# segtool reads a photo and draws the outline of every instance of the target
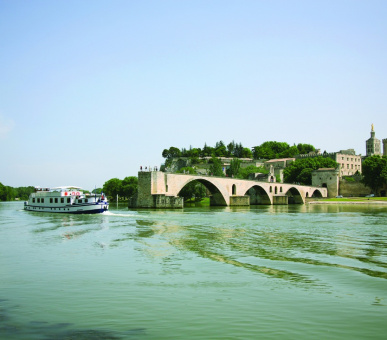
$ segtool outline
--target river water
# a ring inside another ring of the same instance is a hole
[[[378,339],[386,339],[387,329],[387,206],[310,205],[266,206],[243,208],[185,208],[181,210],[129,210],[123,206],[112,206],[108,213],[96,215],[65,215],[22,211],[22,202],[2,202],[0,206],[0,339]]]

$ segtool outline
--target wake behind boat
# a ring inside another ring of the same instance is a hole
[[[24,210],[41,212],[62,213],[85,214],[101,213],[107,211],[109,207],[109,202],[104,194],[83,194],[81,187],[69,186],[61,186],[63,187],[49,188],[35,188],[35,192],[30,195],[28,201],[24,203]]]

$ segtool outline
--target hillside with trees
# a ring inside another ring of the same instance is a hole
[[[300,143],[292,146],[285,142],[268,141],[261,144],[250,149],[243,146],[242,143],[236,143],[233,141],[227,145],[222,141],[218,141],[213,148],[205,143],[204,148],[190,147],[188,150],[184,148],[180,149],[176,147],[172,146],[168,149],[164,149],[162,152],[162,157],[166,159],[166,167],[170,163],[171,159],[183,157],[186,158],[190,158],[192,164],[199,163],[201,158],[208,157],[217,157],[240,158],[262,159],[289,158],[299,154],[304,154],[317,151],[313,145]]]

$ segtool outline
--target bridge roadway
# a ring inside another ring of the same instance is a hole
[[[183,208],[183,198],[179,196],[180,191],[189,183],[193,181],[197,181],[203,184],[207,188],[210,193],[210,205],[215,206],[240,206],[264,204],[268,205],[277,204],[304,204],[307,197],[327,197],[327,188],[272,182],[263,182],[252,180],[247,180],[225,177],[219,177],[185,174],[167,173],[159,171],[138,172],[138,192],[137,197],[133,198],[129,204],[132,207],[155,208]]]

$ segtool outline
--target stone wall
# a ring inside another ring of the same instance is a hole
[[[365,196],[371,193],[372,192],[370,188],[366,187],[364,184],[359,181],[351,182],[344,180],[346,179],[341,179],[339,182],[339,194],[345,197],[352,197],[350,196],[356,197],[360,197]]]

